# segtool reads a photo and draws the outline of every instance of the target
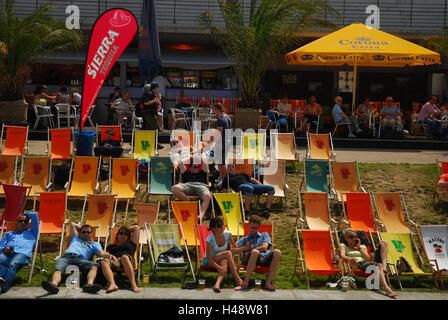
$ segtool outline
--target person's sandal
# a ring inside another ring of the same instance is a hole
[[[96,293],[102,289],[102,287],[100,285],[96,284],[87,284],[82,287],[82,291],[93,294]]]
[[[52,282],[48,281],[42,281],[41,284],[42,288],[43,288],[48,292],[52,294],[56,294],[60,291],[59,290]]]

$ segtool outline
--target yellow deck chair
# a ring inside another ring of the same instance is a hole
[[[194,226],[198,224],[198,220],[199,210],[200,205],[199,201],[171,201],[171,204],[175,219],[177,224],[181,224],[183,231],[183,236],[185,236],[186,242],[188,246],[195,246],[196,241],[195,236]],[[184,245],[184,239],[180,233],[181,237],[181,245]]]
[[[67,182],[66,187],[68,197],[84,197],[88,193],[93,194],[99,186],[97,183],[99,171],[99,165],[98,165],[100,158],[96,157],[76,156],[73,160],[71,169],[70,180]]]
[[[313,134],[307,132],[307,158],[318,159],[327,159],[332,161],[336,161],[336,154],[334,153],[331,133],[325,134]]]
[[[415,225],[415,223],[409,219],[409,218],[403,196],[401,192],[399,193],[391,192],[389,193],[375,193],[373,198],[380,222],[384,231],[395,233],[410,233],[410,228],[408,224],[407,224],[403,215],[402,206],[402,200],[405,207],[407,218],[411,225]]]
[[[287,190],[288,186],[286,183],[286,178],[285,161],[277,161],[272,166],[271,170],[269,169],[272,162],[267,163],[264,168],[264,173],[271,173],[270,170],[274,171],[275,166],[277,168],[276,172],[271,174],[264,174],[263,179],[263,184],[270,185],[274,187],[275,191],[274,197],[279,197],[284,199],[284,210],[286,213],[287,205],[286,199],[287,195]]]
[[[37,193],[44,192],[47,190],[49,177],[49,165],[50,159],[48,156],[42,157],[28,157],[23,157],[21,175],[21,184],[25,186],[30,186],[31,188],[30,194],[34,195]]]
[[[15,183],[17,178],[16,173],[18,158],[18,156],[12,155],[0,155],[0,194],[4,195],[4,192],[2,184],[13,184]]]
[[[131,146],[131,150],[130,154],[133,159],[147,159],[150,157],[155,156],[159,154],[157,146],[158,136],[158,130],[134,130],[134,134],[132,136]]]
[[[277,133],[272,130],[270,132],[271,150],[271,154],[273,157],[273,159],[279,160],[290,161],[294,161],[298,160],[298,156],[299,154],[296,148],[295,138],[294,133]]]
[[[102,238],[106,238],[108,233],[108,227],[115,227],[115,217],[116,207],[118,202],[118,198],[116,194],[86,194],[85,197],[82,212],[81,220],[80,224],[88,224],[92,226],[98,226],[99,231],[94,235]],[[88,205],[86,221],[84,223],[85,208],[88,201]]]
[[[6,129],[6,133],[5,144],[2,151],[1,155],[17,155],[21,156],[28,153],[28,139],[27,141],[29,126],[24,127],[20,126],[11,126],[2,124],[2,129],[0,139],[0,148],[3,141],[5,127]]]
[[[345,193],[349,193],[366,192],[364,188],[361,185],[359,174],[358,165],[356,161],[352,162],[331,162],[330,168],[331,172],[330,176],[332,177],[333,183],[333,194],[337,195],[338,202],[345,202],[346,200]]]
[[[327,193],[323,192],[304,192],[298,191],[298,201],[299,207],[300,217],[296,218],[301,222],[301,229],[304,229],[305,221],[309,230],[327,230],[331,229],[331,223],[336,223],[336,221],[331,218]],[[302,210],[302,196],[303,198],[304,206],[304,210]]]
[[[239,239],[239,237],[244,235],[244,224],[245,218],[244,211],[244,207],[242,203],[242,197],[241,193],[213,193],[213,197],[214,197],[222,213],[224,220],[224,222],[230,232]],[[213,215],[215,216],[214,211],[214,202],[212,202]]]
[[[242,146],[242,154],[241,158],[246,159],[263,160],[265,159],[266,143],[266,137],[265,133],[249,133],[245,132],[242,136],[243,141]]]

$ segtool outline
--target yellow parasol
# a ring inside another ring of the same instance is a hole
[[[357,80],[357,67],[362,66],[393,67],[418,66],[434,64],[440,64],[440,54],[437,53],[398,37],[360,23],[355,23],[327,35],[293,51],[285,55],[286,63],[292,65],[327,66],[340,66],[346,64],[354,67],[354,78],[352,108],[354,111]]]

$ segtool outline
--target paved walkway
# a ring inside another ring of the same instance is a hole
[[[61,288],[58,294],[54,295],[50,295],[43,288],[29,287],[13,287],[6,293],[0,295],[0,301],[4,299],[120,299],[140,299],[163,300],[167,299],[172,300],[226,300],[233,301],[256,300],[364,300],[386,300],[390,301],[395,300],[448,300],[448,292],[421,292],[397,291],[398,295],[397,299],[392,299],[385,296],[382,292],[362,290],[348,290],[346,293],[336,289],[328,290],[278,290],[274,292],[270,292],[265,290],[258,291],[252,290],[241,292],[237,292],[232,289],[223,289],[220,294],[214,293],[209,287],[202,291],[196,290],[184,290],[177,288],[142,288],[142,293],[136,294],[128,290],[121,290],[108,294],[103,290],[96,294],[88,294],[79,289]]]
[[[360,149],[339,149],[335,149],[337,161],[354,161],[370,163],[407,163],[416,164],[435,163],[436,158],[441,159],[448,158],[448,150],[402,150],[392,151],[389,149],[376,149],[372,150]],[[35,155],[44,154],[47,149],[47,141],[30,140],[29,143],[29,154]],[[170,148],[169,144],[161,144],[162,147],[159,151],[160,156],[169,156],[169,152]],[[300,158],[302,160],[306,153],[306,148],[299,146]],[[130,143],[124,143],[125,150],[130,151]]]

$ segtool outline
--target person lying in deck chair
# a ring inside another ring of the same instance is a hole
[[[52,294],[57,294],[59,291],[58,286],[61,280],[63,274],[69,265],[77,265],[82,272],[88,272],[87,279],[87,284],[82,287],[83,291],[89,293],[97,293],[102,287],[94,282],[97,274],[98,266],[97,262],[90,261],[93,256],[96,255],[100,257],[107,258],[117,261],[116,257],[110,254],[105,252],[101,249],[101,245],[97,242],[91,241],[92,227],[86,224],[80,227],[79,225],[72,222],[70,226],[70,236],[71,240],[68,248],[64,255],[57,260],[54,268],[55,270],[52,277],[52,281],[42,281],[41,286],[48,292]]]
[[[120,141],[117,141],[113,140],[114,134],[115,136],[115,131],[112,129],[108,129],[106,132],[106,136],[105,140],[101,141],[98,146],[94,148],[95,157],[96,156],[102,156],[121,157],[121,156],[123,152],[123,148],[121,145]]]
[[[380,282],[385,290],[388,297],[394,297],[398,295],[393,292],[386,282],[385,273],[387,273],[386,267],[386,263],[388,248],[387,241],[381,241],[374,255],[373,261],[370,261],[370,256],[365,245],[362,245],[360,239],[359,239],[355,230],[349,228],[344,230],[343,237],[347,244],[341,243],[339,250],[341,259],[348,262],[352,267],[360,269],[365,272],[369,266],[377,266]]]
[[[247,265],[247,272],[244,280],[241,286],[241,290],[248,288],[250,277],[256,266],[269,267],[269,272],[266,280],[265,287],[267,290],[274,291],[277,287],[271,281],[275,273],[280,260],[281,252],[277,249],[271,250],[272,243],[269,234],[266,232],[261,233],[258,231],[261,224],[261,219],[256,215],[251,215],[249,219],[249,234],[241,239],[237,242],[238,249],[234,249],[234,253],[243,253],[242,260],[243,265]]]
[[[0,293],[4,293],[8,291],[13,283],[16,274],[22,267],[30,262],[34,245],[37,239],[39,226],[37,213],[33,212],[29,212],[26,214],[20,214],[17,219],[17,229],[6,233],[0,242]],[[29,231],[30,223],[31,219],[31,228]]]
[[[262,194],[267,193],[266,206],[261,215],[265,218],[269,218],[270,214],[270,209],[274,196],[275,192],[275,188],[272,186],[262,184],[257,180],[251,177],[247,173],[236,174],[236,164],[227,164],[227,172],[230,174],[224,180],[222,185],[224,189],[223,192],[227,192],[226,187],[227,189],[228,184],[235,192],[241,192],[244,196],[244,202],[245,212],[248,217],[250,214],[250,205],[252,198],[254,194],[258,195]]]

